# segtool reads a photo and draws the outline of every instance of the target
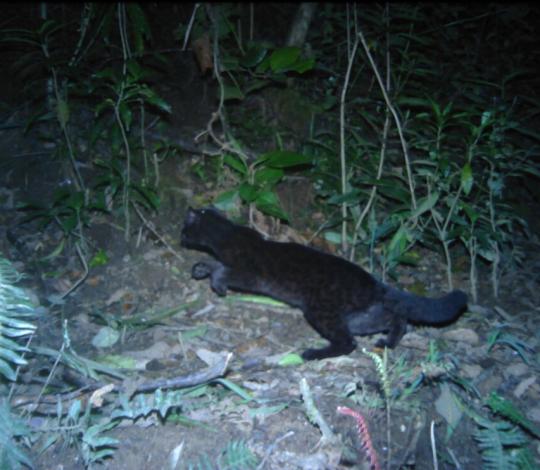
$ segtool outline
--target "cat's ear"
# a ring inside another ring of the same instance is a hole
[[[197,218],[197,211],[195,210],[190,206],[188,209],[186,216],[185,221],[186,224],[190,224],[194,222]]]

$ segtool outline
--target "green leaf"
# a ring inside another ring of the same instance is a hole
[[[392,238],[388,246],[388,251],[390,255],[394,258],[396,258],[404,253],[407,243],[408,237],[408,233],[404,226],[401,226]]]
[[[84,204],[84,194],[82,191],[78,191],[71,194],[65,202],[65,205],[77,211],[79,211],[83,208]]]
[[[288,305],[282,302],[269,297],[259,295],[241,294],[231,294],[226,297],[227,302],[247,302],[254,303],[262,305],[266,305],[274,307],[282,307],[287,309]]]
[[[461,206],[471,222],[471,224],[474,224],[479,217],[479,213],[475,210],[475,208],[468,204],[462,201]]]
[[[244,57],[240,61],[240,65],[244,67],[249,68],[256,66],[267,56],[268,49],[264,47],[258,47],[254,46],[249,49]]]
[[[228,154],[223,157],[224,164],[225,163],[240,173],[240,174],[245,175],[247,174],[247,166],[244,161],[237,156],[234,156],[230,154]]]
[[[109,258],[107,254],[104,249],[99,249],[95,256],[90,260],[89,265],[91,267],[103,266],[109,262]]]
[[[141,91],[141,95],[144,96],[147,102],[162,111],[170,114],[172,111],[171,105],[151,89],[146,87]]]
[[[1,359],[0,360],[0,375],[2,375],[6,378],[11,381],[15,381],[17,376],[16,375],[14,370],[10,367],[8,363],[7,363]]]
[[[53,251],[49,254],[41,258],[40,261],[49,261],[55,258],[61,254],[63,250],[65,243],[65,241],[64,237],[61,241]]]
[[[223,211],[228,211],[236,208],[236,206],[239,196],[237,188],[233,190],[225,191],[215,198],[212,204],[217,208]]]
[[[462,170],[461,175],[461,184],[464,192],[467,196],[469,194],[472,188],[473,182],[474,180],[472,170],[470,163],[466,163]]]
[[[300,55],[301,50],[297,47],[286,47],[275,50],[270,57],[270,66],[273,72],[281,72],[289,70],[292,65],[296,62]]]
[[[356,188],[344,194],[336,194],[330,197],[327,201],[328,204],[335,205],[340,205],[345,202],[347,203],[358,202],[361,191]]]
[[[143,37],[147,39],[151,37],[151,30],[145,16],[143,11],[139,5],[135,3],[128,3],[126,6],[129,19],[133,22],[133,27],[129,29],[131,30],[135,40],[135,49],[138,53],[142,53],[144,50],[144,44]]]
[[[271,84],[272,82],[268,80],[250,80],[248,84],[245,85],[245,90],[244,90],[246,95],[252,92],[260,89]]]
[[[68,103],[64,100],[63,99],[59,99],[57,103],[56,109],[57,113],[57,118],[59,122],[62,129],[64,129],[66,126],[69,120],[69,108]]]
[[[420,200],[418,205],[415,211],[411,215],[411,217],[415,218],[419,216],[425,212],[431,209],[436,203],[439,197],[439,192],[434,192],[426,197]]]
[[[295,353],[291,353],[284,356],[279,360],[278,365],[283,366],[291,366],[303,364],[304,362],[301,356]]]
[[[248,391],[237,385],[231,381],[227,379],[221,378],[220,378],[213,380],[213,381],[221,384],[245,400],[249,401],[253,400],[253,398],[249,393]]]
[[[205,335],[207,333],[208,327],[207,325],[201,325],[197,327],[189,330],[180,332],[179,334],[181,338],[182,341],[188,341],[194,338],[201,337]]]
[[[149,187],[136,184],[131,184],[131,188],[141,195],[143,199],[141,202],[147,206],[148,203],[152,209],[158,209],[160,205],[160,201],[159,197],[154,189]]]
[[[136,60],[130,59],[132,60],[128,60],[126,65],[128,71],[131,75],[134,80],[134,81],[138,81],[141,77],[143,74],[142,68],[141,67]]]
[[[288,220],[287,214],[281,209],[279,204],[279,200],[277,196],[274,192],[268,191],[264,191],[260,193],[255,201],[256,207],[264,213],[284,220]]]
[[[132,112],[128,104],[124,101],[122,101],[119,105],[119,113],[123,124],[126,128],[127,132],[128,130],[129,132],[132,121]]]
[[[119,331],[108,326],[103,326],[98,332],[91,340],[92,345],[97,348],[105,348],[109,347],[113,345],[117,342],[120,337],[120,333]]]
[[[297,61],[291,68],[292,71],[295,71],[301,74],[309,70],[313,69],[315,63],[315,59],[313,58],[308,58],[310,59],[305,59]]]
[[[277,150],[275,151],[269,152],[261,156],[257,161],[257,163],[264,162],[266,166],[270,167],[279,168],[284,168],[296,166],[301,165],[312,164],[312,158],[305,155],[290,151],[282,150]]]
[[[224,85],[223,90],[224,96],[224,100],[232,100],[234,99],[243,100],[245,96],[242,92],[237,86],[233,85]]]
[[[254,175],[254,183],[261,185],[265,185],[267,184],[272,186],[281,180],[284,175],[284,171],[282,169],[274,168],[263,168],[256,171]]]
[[[257,198],[258,194],[258,189],[257,187],[246,182],[245,182],[240,185],[240,186],[238,190],[238,193],[243,200],[248,203],[252,202]]]

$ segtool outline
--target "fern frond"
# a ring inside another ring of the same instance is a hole
[[[513,403],[503,398],[493,391],[489,397],[487,403],[490,408],[495,412],[510,420],[514,423],[520,426],[538,438],[540,438],[540,431],[531,421],[527,419]]]
[[[486,470],[510,470],[520,468],[518,454],[511,450],[522,447],[528,443],[528,439],[517,427],[510,423],[505,421],[494,422],[477,416],[475,419],[480,428],[473,435],[474,439],[478,442]]]
[[[238,440],[240,441],[230,441],[227,445],[221,456],[218,460],[220,470],[234,470],[251,469],[257,466],[257,457],[252,452],[244,441]]]
[[[385,348],[384,356],[384,360],[377,354],[373,352],[367,350],[363,347],[362,352],[372,359],[374,363],[380,379],[385,397],[385,401],[389,402],[391,395],[391,388],[390,381],[388,376],[387,363],[387,348]]]

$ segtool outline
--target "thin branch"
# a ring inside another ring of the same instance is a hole
[[[394,107],[391,102],[378,69],[370,52],[362,32],[359,29],[358,36],[361,42],[367,57],[373,70],[382,93],[388,108],[393,116],[400,139],[405,160],[412,206],[413,206],[413,210],[417,208],[413,179],[407,145],[404,137],[401,123],[398,115]]]
[[[187,44],[195,18],[197,11],[200,6],[200,3],[196,3],[194,6],[192,14],[189,22],[186,31],[182,48],[182,52],[186,50]]]
[[[142,213],[135,202],[132,201],[132,205],[136,212],[147,229],[151,231],[170,252],[178,259],[183,262],[184,260],[180,254],[170,246],[170,245],[156,230],[153,223],[147,220]]]
[[[359,43],[359,37],[357,36],[353,46],[352,52],[348,58],[348,64],[340,100],[340,155],[341,177],[341,187],[342,195],[345,195],[347,191],[347,174],[346,163],[345,140],[345,99],[349,83],[352,67]],[[342,237],[341,244],[344,254],[347,250],[347,205],[346,201],[342,201]]]

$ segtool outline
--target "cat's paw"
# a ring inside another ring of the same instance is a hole
[[[218,280],[212,279],[211,283],[211,287],[214,292],[219,296],[224,297],[222,296],[226,296],[227,292],[227,287],[226,283],[220,280]]]
[[[314,349],[310,348],[302,352],[301,356],[305,361],[318,360],[326,357],[328,356],[324,353],[327,352],[323,349]]]
[[[397,345],[392,343],[386,338],[380,338],[375,344],[375,348],[377,348],[384,349],[385,347],[389,349],[392,349]]]
[[[199,263],[194,264],[192,268],[191,274],[193,279],[199,280],[204,279],[211,275],[212,271],[212,269],[207,263],[201,262],[197,262]]]

